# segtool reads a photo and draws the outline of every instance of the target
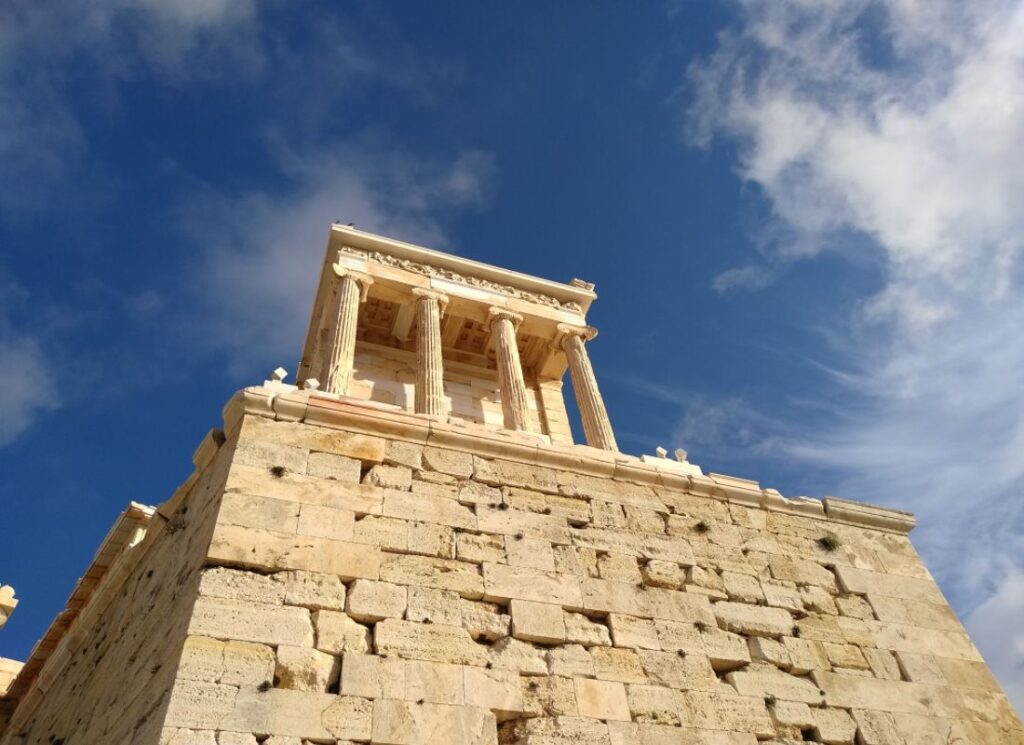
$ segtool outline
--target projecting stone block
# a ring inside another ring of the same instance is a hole
[[[514,599],[510,602],[510,610],[512,621],[512,632],[515,637],[522,640],[544,644],[555,644],[564,643],[566,636],[566,630],[561,606]]]
[[[450,745],[457,742],[463,745],[497,745],[497,729],[495,717],[490,711],[464,706],[452,706],[428,703],[418,704],[404,701],[376,700],[373,704],[373,712],[371,741],[376,745]]]
[[[530,644],[511,637],[506,637],[494,644],[491,650],[491,661],[493,669],[517,671],[525,675],[545,675],[547,667],[544,651]]]
[[[661,643],[653,620],[616,613],[608,615],[608,622],[615,647],[640,648],[657,650],[661,649]]]
[[[235,526],[217,525],[207,557],[214,563],[247,567],[270,571],[298,569],[334,574],[346,580],[378,577],[381,555],[378,550],[362,545],[319,537],[290,535]]]
[[[567,644],[550,649],[545,653],[548,665],[548,672],[552,675],[568,677],[594,677],[595,671],[593,659],[588,651],[582,646],[578,644]]]
[[[343,654],[341,676],[341,694],[370,698],[403,698],[405,694],[405,662],[401,660],[383,658],[376,655],[349,653]]]
[[[363,484],[389,489],[395,489],[407,491],[411,488],[412,474],[410,468],[399,466],[374,465],[363,478]]]
[[[428,446],[423,449],[423,467],[429,470],[451,475],[461,479],[469,479],[473,473],[473,462],[472,455],[461,451],[438,448]]]
[[[822,742],[831,745],[852,745],[856,733],[857,725],[846,711],[840,709],[824,708],[818,708],[813,711],[816,731]]]
[[[566,629],[566,638],[568,642],[588,646],[612,646],[609,628],[602,623],[595,621],[580,613],[566,612],[564,618]]]
[[[335,610],[344,610],[346,595],[346,589],[337,576],[323,573],[294,570],[292,571],[275,573],[272,578],[281,585],[284,592],[284,604],[301,606],[312,610],[326,609]]]
[[[779,637],[791,634],[794,625],[792,616],[787,612],[778,608],[756,606],[730,602],[720,602],[713,605],[714,613],[723,629],[728,631],[755,636]]]
[[[579,586],[575,579],[529,569],[485,562],[483,568],[485,599],[493,601],[506,601],[514,599],[553,603],[574,608],[582,607],[582,599]]]
[[[463,673],[465,690],[464,695],[466,705],[492,711],[499,721],[520,715],[524,710],[523,694],[520,685],[520,677],[515,671],[491,670],[465,666]]]
[[[770,696],[784,701],[794,701],[809,704],[820,705],[823,699],[817,685],[808,679],[794,676],[769,667],[760,667],[737,672],[729,673],[726,677],[740,695],[765,698]]]
[[[764,600],[764,595],[760,583],[756,578],[746,574],[724,571],[721,576],[727,593],[730,599],[741,603],[756,604]]]
[[[662,560],[652,559],[643,564],[641,568],[644,582],[651,586],[677,590],[683,582],[685,575],[684,570],[676,563]]]
[[[385,449],[383,462],[387,465],[404,466],[414,470],[422,468],[422,458],[423,446],[419,444],[397,440],[388,440]]]
[[[524,707],[527,713],[534,716],[550,716],[555,715],[578,716],[578,709],[574,683],[572,678],[552,676],[539,676],[522,679],[523,687]]]
[[[346,653],[363,654],[369,652],[371,645],[371,637],[369,629],[352,619],[345,613],[327,610],[314,611],[313,618],[316,628],[316,648],[321,651],[336,655]]]
[[[189,628],[189,634],[225,639],[264,643],[275,646],[281,644],[297,646],[313,646],[313,629],[308,609],[294,607],[262,605],[240,601],[200,597],[195,603]]]
[[[374,632],[374,645],[377,653],[407,659],[484,666],[488,657],[487,648],[473,641],[464,628],[434,624],[428,625],[389,619],[377,623]]]
[[[407,591],[405,587],[389,583],[369,580],[356,580],[348,591],[346,605],[346,612],[350,618],[361,623],[369,624],[387,618],[401,619],[405,612],[407,601]]]
[[[501,612],[501,607],[495,604],[477,601],[461,600],[461,624],[474,639],[484,639],[492,641],[508,636],[510,632],[511,620],[510,616]]]
[[[387,555],[380,569],[380,579],[397,584],[453,591],[466,598],[477,599],[484,595],[484,581],[476,565],[445,559],[407,555]]]
[[[624,685],[620,682],[582,678],[575,678],[574,683],[579,716],[607,720],[631,721],[630,710]]]
[[[327,692],[329,686],[337,681],[340,673],[340,658],[309,648],[280,645],[277,650],[277,661],[275,675],[278,681],[278,687],[302,691]]]
[[[719,673],[737,669],[749,664],[751,660],[746,640],[743,636],[714,629],[701,633],[701,640],[704,651],[707,655],[714,670]]]

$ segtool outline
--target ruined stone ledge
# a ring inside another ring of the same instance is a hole
[[[243,389],[228,402],[224,410],[224,430],[231,433],[246,414],[390,438],[522,463],[606,478],[685,491],[695,495],[764,510],[792,514],[900,534],[908,534],[916,524],[912,513],[831,497],[820,500],[804,497],[786,498],[776,490],[763,488],[755,481],[718,474],[682,474],[671,462],[661,465],[657,461],[585,446],[551,443],[541,435],[495,429],[467,422],[445,422],[435,418],[413,414],[392,406],[305,390],[276,381]],[[217,440],[224,436],[214,430],[207,438]]]

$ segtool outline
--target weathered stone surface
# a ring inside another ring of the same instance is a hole
[[[791,635],[794,624],[792,616],[787,612],[778,608],[756,606],[730,602],[719,602],[712,607],[721,627],[727,631],[755,636],[776,637]]]
[[[368,624],[387,618],[401,619],[405,613],[407,602],[407,590],[404,586],[371,580],[356,580],[348,591],[345,611],[349,617],[361,623]]]
[[[785,701],[793,701],[817,705],[822,703],[822,695],[814,682],[808,679],[791,675],[768,667],[728,673],[726,680],[734,686],[740,695],[764,698],[769,696]]]
[[[631,721],[630,710],[624,685],[620,682],[582,678],[575,678],[574,682],[579,716],[605,720]]]
[[[342,694],[367,698],[403,698],[405,694],[405,662],[401,660],[384,658],[376,655],[348,652],[343,655],[341,672],[340,689]]]
[[[203,597],[198,599],[194,607],[189,632],[194,635],[263,643],[271,645],[286,644],[297,646],[313,646],[313,628],[308,609],[293,607],[264,605],[242,601]]]
[[[371,738],[372,724],[372,702],[366,699],[347,696],[339,696],[322,712],[322,725],[333,737],[345,740],[362,741],[367,741]]]
[[[277,648],[277,661],[275,673],[278,683],[278,687],[301,691],[326,692],[331,685],[338,681],[341,666],[339,658],[310,648],[282,645]]]
[[[360,460],[347,457],[332,453],[314,451],[309,454],[306,473],[310,476],[354,483],[359,483],[362,464]]]
[[[203,570],[200,581],[199,592],[203,596],[256,603],[264,605],[279,605],[284,602],[285,588],[275,582],[273,577],[222,567],[211,567]]]
[[[420,704],[402,701],[378,700],[373,703],[372,742],[382,745],[449,745],[453,743],[463,743],[467,745],[497,745],[497,730],[495,717],[490,711],[466,706],[452,706],[426,703]]]
[[[445,449],[427,446],[423,451],[423,466],[427,469],[454,476],[460,479],[469,479],[473,473],[473,460],[471,454],[454,450]]]
[[[513,599],[552,603],[575,608],[581,607],[582,601],[579,584],[573,579],[558,576],[553,573],[547,573],[529,569],[485,562],[482,566],[485,592],[485,599],[493,601],[507,601]]]
[[[407,491],[411,488],[412,478],[411,469],[401,466],[375,465],[363,476],[363,483],[372,486]]]
[[[484,595],[484,581],[476,565],[444,559],[406,555],[386,555],[380,569],[380,579],[391,583],[410,586],[415,585],[428,588],[453,591],[466,598],[477,599]]]
[[[507,637],[498,641],[491,649],[491,664],[494,669],[509,670],[514,670],[527,675],[545,675],[547,668],[544,650],[529,643],[511,637]]]
[[[357,622],[344,613],[327,610],[314,611],[313,618],[316,628],[316,649],[335,655],[350,652],[358,654],[363,654],[369,652],[371,645],[371,637],[369,628]]]
[[[568,612],[563,615],[566,627],[566,642],[590,646],[612,646],[610,631],[606,625],[593,620],[580,613]]]
[[[566,629],[561,606],[514,599],[509,604],[512,621],[512,634],[518,639],[543,644],[559,644],[564,642],[566,638]]]
[[[311,610],[325,609],[334,610],[345,610],[346,590],[340,579],[335,575],[299,570],[275,573],[272,578],[282,585],[284,593],[283,602],[288,605],[302,606]]]
[[[416,660],[472,665],[484,665],[488,658],[487,648],[473,641],[466,630],[461,627],[434,624],[428,625],[390,619],[377,623],[374,632],[374,646],[377,654]]]
[[[405,666],[405,690],[403,698],[409,701],[424,701],[445,704],[462,705],[465,701],[463,678],[463,666],[432,662],[406,661]]]

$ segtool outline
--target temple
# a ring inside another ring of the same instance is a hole
[[[1024,745],[1022,723],[909,540],[915,518],[907,512],[836,498],[787,497],[750,479],[705,472],[682,451],[622,454],[587,351],[597,332],[586,322],[595,287],[578,279],[559,284],[335,224],[330,232],[294,384],[284,368],[233,396],[192,457],[194,473],[158,507],[132,502],[117,519],[69,599],[23,664],[0,659],[0,745],[782,745],[811,742],[839,745]],[[568,373],[585,442],[575,442],[563,390]],[[0,626],[14,606],[13,592],[0,589]]]

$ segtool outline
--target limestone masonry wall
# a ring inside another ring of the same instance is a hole
[[[795,503],[777,510],[687,488],[688,479],[654,478],[629,457],[564,447],[560,468],[542,445],[503,447],[499,435],[474,437],[408,417],[321,411],[263,394],[269,417],[228,414],[226,449],[235,447],[160,739],[169,745],[299,745],[303,743],[597,745],[745,745],[810,741],[837,745],[1024,744],[1020,722],[904,533],[840,521]],[[191,589],[191,549],[153,547],[154,587],[183,574]],[[139,638],[169,617],[183,618],[166,607],[137,620]],[[62,723],[21,742],[41,742],[72,724],[55,706],[48,720]],[[136,657],[132,680],[142,682],[156,658],[157,648]],[[72,673],[58,702],[83,689],[83,673]],[[134,594],[150,594],[143,563]],[[122,715],[125,734],[138,722],[138,711]],[[81,738],[73,742],[130,742],[125,739]],[[95,701],[89,711],[118,711]]]
[[[218,457],[202,473],[193,478],[164,515],[155,515],[143,542],[126,548],[63,639],[63,653],[54,653],[28,689],[19,693],[19,704],[7,728],[0,728],[0,745],[149,745],[157,743],[197,590],[231,456],[231,448],[222,448]]]

